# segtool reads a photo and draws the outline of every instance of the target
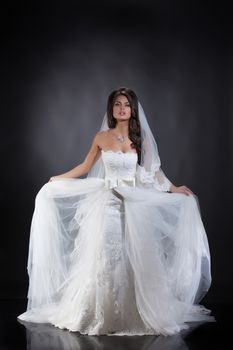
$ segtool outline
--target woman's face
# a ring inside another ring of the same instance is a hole
[[[130,119],[131,115],[131,109],[130,104],[126,96],[122,95],[119,95],[116,99],[113,106],[113,116],[118,120],[126,120]]]

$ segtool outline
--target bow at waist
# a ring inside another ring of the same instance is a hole
[[[120,186],[125,187],[123,186],[128,186],[135,187],[135,177],[119,178],[109,177],[105,177],[105,188],[109,189]]]

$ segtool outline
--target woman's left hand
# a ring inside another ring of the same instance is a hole
[[[181,186],[177,186],[179,187],[174,186],[171,191],[172,192],[179,193],[183,193],[187,195],[194,194],[187,186],[183,185]]]

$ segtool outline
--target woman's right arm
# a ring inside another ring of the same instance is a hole
[[[91,168],[95,163],[98,159],[100,155],[100,148],[99,146],[102,132],[98,132],[93,139],[91,147],[86,157],[83,162],[74,168],[67,172],[60,175],[54,176],[50,178],[49,182],[55,180],[53,179],[62,178],[77,178],[88,173]]]

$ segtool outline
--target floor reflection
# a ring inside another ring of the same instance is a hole
[[[26,327],[27,345],[27,350],[41,350],[48,349],[53,350],[57,349],[62,350],[79,350],[83,349],[94,350],[121,350],[125,349],[142,350],[188,350],[189,348],[185,342],[185,337],[202,323],[189,324],[190,328],[186,330],[182,330],[179,334],[167,337],[161,336],[87,336],[81,335],[77,332],[70,332],[67,330],[62,330],[49,324],[38,324],[26,322],[18,320],[18,322]]]

